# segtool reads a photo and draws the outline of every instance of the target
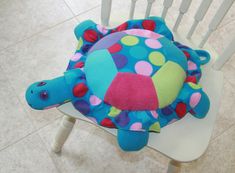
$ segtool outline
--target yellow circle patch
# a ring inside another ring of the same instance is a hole
[[[149,129],[149,131],[159,132],[157,133],[159,133],[161,128],[159,122],[155,122],[157,123],[152,124]]]
[[[108,115],[111,117],[115,117],[122,111],[114,107],[112,107],[111,106],[110,111]]]
[[[165,58],[163,54],[159,52],[155,51],[153,53],[152,51],[149,55],[149,61],[154,65],[158,66],[162,66],[165,62]]]
[[[138,38],[134,36],[131,36],[127,35],[129,36],[124,36],[121,40],[121,41],[124,45],[131,46],[138,44],[139,40]]]
[[[192,83],[193,82],[188,82],[188,85],[193,89],[197,89],[195,90],[202,88],[201,85]]]
[[[83,42],[83,41],[81,37],[80,37],[78,41],[77,50],[80,50],[81,46],[82,48]]]

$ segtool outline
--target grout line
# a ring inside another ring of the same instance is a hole
[[[37,133],[42,129],[47,126],[50,125],[62,117],[58,117],[56,118],[51,122],[35,130],[20,138],[14,142],[5,146],[4,147],[0,149],[0,152],[18,143],[23,140],[29,136],[30,136]],[[40,136],[39,133],[38,135]]]
[[[38,35],[45,32],[50,30],[57,26],[58,26],[73,19],[74,19],[78,22],[79,22],[79,18],[78,20],[77,17],[90,11],[94,9],[99,7],[101,5],[97,5],[97,6],[91,8],[85,11],[74,16],[60,22],[58,22],[58,23],[51,26],[49,26],[44,29],[29,36],[24,38],[21,40],[17,41],[13,44],[7,45],[9,46],[2,48],[4,49],[0,49],[0,53],[7,49],[25,41],[37,36]]]
[[[38,132],[37,133],[40,139],[44,146],[44,148],[45,148],[47,153],[49,157],[52,161],[56,169],[59,173],[61,173],[60,169],[57,165],[57,163],[56,163],[54,158],[51,153],[49,148],[48,148],[46,143]],[[57,154],[56,152],[55,154]]]
[[[35,133],[37,131],[33,131],[23,137],[19,138],[19,139],[12,143],[7,145],[0,149],[0,152],[8,148],[13,145],[18,143],[27,137]]]
[[[231,125],[225,130],[220,134],[212,139],[211,140],[210,144],[211,143],[212,143],[218,138],[221,136],[230,129],[234,126],[235,126],[235,123],[234,123]]]
[[[77,18],[78,16],[86,13],[92,10],[101,6],[101,4],[97,5],[82,12],[77,14],[74,12],[73,11],[66,1],[67,0],[63,0],[66,5],[69,9],[75,18],[79,21]]]
[[[233,87],[234,87],[234,84],[231,82],[230,81],[225,75],[225,79],[226,78],[228,83]],[[235,90],[233,89],[231,90],[234,95],[235,95]],[[235,69],[232,65],[231,67],[235,72]]]
[[[223,25],[219,26],[218,27],[216,30],[226,27],[227,25],[235,21],[235,19],[231,19],[233,20],[230,20],[224,23]]]
[[[66,0],[63,0],[63,1],[72,14],[75,18],[76,15],[67,3]]]
[[[54,25],[46,27],[46,28],[40,31],[33,34],[28,37],[26,37],[21,40],[17,41],[13,44],[11,44],[6,47],[2,49],[0,49],[0,53],[7,49],[9,49],[9,48],[14,46],[25,41],[35,37],[40,34],[50,30],[60,25],[73,19],[77,20],[76,19],[75,17],[71,17],[58,23]]]
[[[82,12],[77,14],[74,12],[73,11],[70,7],[66,1],[67,0],[63,0],[67,7],[69,8],[73,15],[75,17],[84,13],[86,13],[92,10],[93,9],[99,7],[97,6],[101,6],[101,4],[99,4],[86,10]]]
[[[100,7],[100,5],[98,5],[84,12],[80,13],[76,15],[75,14],[75,18],[79,21],[77,22],[81,22],[79,18],[79,16],[81,16],[95,9]]]
[[[229,84],[230,85],[233,87],[235,87],[233,83],[229,81],[231,80],[226,76],[224,74],[224,77],[227,81]],[[235,69],[232,65],[228,65],[234,70],[235,72]],[[233,89],[231,90],[233,94],[235,94],[235,90]],[[223,72],[222,70],[223,74],[225,73]]]
[[[31,117],[29,113],[25,108],[21,100],[19,95],[17,93],[15,89],[12,85],[12,84],[7,76],[8,75],[4,75],[6,76],[6,79],[9,84],[11,89],[15,94],[17,100],[22,109],[25,114],[26,118],[28,118],[29,122],[32,124],[33,128],[32,132],[33,131],[37,131],[37,130],[42,128],[48,124],[50,123],[50,122],[41,127],[38,128],[35,123],[33,118]],[[1,67],[1,63],[0,66],[0,68],[3,73],[5,73],[4,69]]]
[[[59,168],[59,166],[58,168],[54,158],[48,148],[46,144],[46,143],[38,132],[37,133],[37,134],[39,137],[41,141],[44,146],[44,148],[45,148],[47,153],[49,157],[52,161],[55,167],[58,172],[58,173],[62,173]]]
[[[48,156],[51,160],[54,166],[58,173],[61,173],[60,169],[58,168],[56,163],[52,156],[51,155],[44,141],[41,137],[41,136],[38,132],[43,128],[53,123],[57,120],[61,118],[62,117],[57,117],[59,118],[54,119],[54,121],[36,130],[31,132],[25,136],[19,139],[13,143],[12,143],[8,145],[7,145],[1,149],[0,148],[0,152],[1,152],[10,147],[22,141],[28,137],[35,134],[39,137],[39,139],[42,143],[42,144],[48,155]]]
[[[16,144],[24,139],[29,136],[36,133],[42,129],[43,128],[49,125],[62,117],[63,116],[60,116],[58,117],[46,124],[41,127],[37,128],[35,124],[33,119],[29,116],[29,112],[22,106],[22,108],[26,116],[32,124],[33,128],[33,130],[31,132],[15,141],[12,143],[8,145],[7,145],[0,149],[0,152],[15,144]],[[48,27],[43,30],[33,34],[30,36],[18,41],[13,44],[10,45],[6,47],[1,50],[0,49],[0,53],[4,51],[4,50],[16,45],[32,38],[55,27],[59,25],[69,21],[73,19],[77,20],[77,18],[76,17],[80,15],[88,12],[94,9],[99,7],[101,5],[98,5],[94,7],[79,14],[62,21],[54,25]],[[13,88],[11,83],[8,78],[7,76],[6,78],[7,80],[10,85],[11,89],[16,93],[15,89]],[[22,101],[20,99],[18,95],[16,95],[16,97],[20,105],[22,105]],[[4,73],[4,71],[0,64],[0,68]],[[70,7],[69,9],[71,10]],[[67,3],[66,4],[67,6]]]
[[[9,86],[14,93],[19,104],[19,107],[20,105],[22,109],[25,114],[25,118],[28,118],[29,122],[32,123],[33,128],[32,132],[33,131],[37,129],[32,118],[30,117],[27,111],[24,107],[20,99],[18,94],[17,93],[15,89],[12,85],[12,84],[9,79],[7,75],[5,75],[6,81],[8,82]],[[5,74],[5,72],[4,67],[3,69],[0,63],[0,68],[1,72]],[[1,152],[1,148],[0,150]]]
[[[101,6],[100,4],[98,5],[97,5],[83,12],[76,14],[75,17],[79,16],[80,15],[84,14],[88,12]]]
[[[62,116],[57,117],[51,121],[42,126],[38,128],[35,123],[33,118],[31,117],[30,117],[29,113],[25,108],[23,105],[22,101],[21,100],[17,94],[16,93],[16,98],[19,103],[20,106],[21,104],[21,109],[22,107],[24,114],[25,112],[26,119],[27,117],[30,123],[31,121],[33,128],[31,132],[30,132],[26,135],[11,143],[7,145],[0,149],[0,152],[17,143],[29,136],[33,134],[38,132],[39,131],[43,128],[51,124],[62,117]],[[9,80],[7,76],[6,75],[6,79],[10,86],[10,87],[15,94],[16,92],[16,91]],[[4,74],[4,71],[0,63],[0,69]]]

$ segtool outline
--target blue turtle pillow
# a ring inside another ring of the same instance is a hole
[[[194,50],[175,41],[171,32],[161,18],[155,17],[151,17],[141,20],[130,20],[113,29],[107,29],[89,20],[83,22],[75,28],[75,34],[78,40],[77,50],[71,59],[64,75],[54,79],[37,82],[28,87],[26,94],[26,99],[28,103],[32,108],[40,110],[59,106],[70,101],[78,111],[94,122],[105,127],[118,129],[117,139],[120,147],[126,151],[135,151],[144,147],[148,143],[149,132],[155,132],[159,133],[161,128],[174,122],[184,117],[189,112],[194,116],[198,118],[205,117],[209,109],[210,102],[206,94],[198,83],[201,76],[201,71],[200,66],[207,63],[210,58],[209,54],[205,51],[201,50]]]

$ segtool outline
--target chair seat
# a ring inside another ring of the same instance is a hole
[[[148,147],[158,151],[163,154],[172,159],[181,162],[187,162],[195,160],[199,158],[205,151],[209,143],[212,134],[213,128],[219,108],[220,104],[220,98],[223,85],[223,76],[222,72],[213,70],[211,66],[212,62],[202,67],[202,77],[200,82],[203,88],[208,95],[210,99],[211,104],[210,109],[207,115],[204,119],[198,119],[189,114],[179,121],[176,122],[161,129],[161,133],[150,133],[150,139],[149,137]],[[94,123],[81,114],[73,107],[71,103],[68,103],[58,107],[58,110],[65,114],[81,120],[86,121],[95,125]],[[188,41],[183,39],[175,32],[175,40],[195,48],[196,46]],[[118,130],[97,126],[114,135],[116,135]],[[210,48],[207,48],[207,49],[214,58],[218,55]]]

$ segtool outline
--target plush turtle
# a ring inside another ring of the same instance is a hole
[[[209,54],[205,51],[201,50],[194,50],[173,40],[173,35],[161,18],[155,17],[151,17],[143,20],[130,20],[117,27],[112,29],[108,29],[96,24],[90,20],[82,22],[75,29],[75,34],[78,40],[78,46],[76,51],[69,63],[67,70],[63,76],[50,80],[46,80],[32,84],[26,91],[26,98],[28,103],[32,108],[41,110],[59,106],[70,101],[78,111],[94,122],[105,127],[118,129],[117,139],[121,148],[126,151],[135,151],[144,147],[147,143],[150,132],[160,132],[160,128],[172,123],[184,117],[188,111],[194,116],[198,118],[203,118],[208,112],[210,103],[208,98],[198,83],[201,76],[201,71],[200,66],[208,62],[210,58]]]

